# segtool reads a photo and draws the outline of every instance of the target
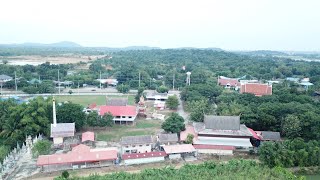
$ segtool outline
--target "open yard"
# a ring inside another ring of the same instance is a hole
[[[105,130],[95,130],[95,131],[97,135],[97,140],[100,141],[112,141],[116,142],[120,140],[122,136],[126,136],[147,135],[154,135],[160,132],[162,122],[158,120],[137,120],[135,125],[115,125],[112,127],[108,128]]]
[[[69,101],[78,104],[82,104],[80,105],[86,106],[90,104],[95,103],[98,105],[105,105],[106,103],[106,96],[105,96],[103,95],[81,95],[59,96],[55,96],[55,97],[58,103],[59,102]],[[111,95],[113,96],[107,96],[107,97],[128,97],[128,104],[130,105],[134,105],[134,96],[126,96],[128,95],[121,96],[117,96]]]

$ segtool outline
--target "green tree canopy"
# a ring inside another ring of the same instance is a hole
[[[175,95],[173,96],[169,96],[167,100],[166,101],[166,106],[170,109],[177,109],[179,105],[179,101],[177,96]]]
[[[184,130],[185,130],[185,126],[183,117],[176,113],[172,113],[165,121],[165,122],[162,123],[161,127],[167,132],[175,133],[179,133]]]

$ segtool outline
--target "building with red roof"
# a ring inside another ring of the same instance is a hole
[[[82,133],[82,142],[91,141],[95,141],[95,137],[94,132],[86,131],[88,132]]]
[[[228,78],[219,76],[218,81],[218,85],[223,86],[226,88],[233,88],[240,87],[240,83],[239,83],[238,79]]]
[[[164,152],[148,152],[144,153],[140,153],[128,154],[124,154],[122,155],[122,159],[125,165],[137,164],[150,163],[164,161],[165,156],[167,156],[168,155]]]
[[[255,95],[255,96],[272,95],[272,85],[267,84],[253,83],[244,83],[246,84],[241,84],[240,91],[241,95],[243,93],[250,93]]]
[[[105,106],[100,106],[99,113],[99,115],[103,116],[103,115],[107,113],[111,113],[112,114],[114,118],[113,120],[115,123],[119,123],[122,124],[122,122],[127,123],[133,123],[136,118],[137,114],[138,114],[137,109],[135,106],[111,106],[107,105]]]
[[[164,151],[169,155],[169,159],[178,159],[182,157],[192,156],[196,156],[195,155],[196,150],[195,149],[192,145],[193,144],[178,144],[176,145],[169,145],[163,146]]]
[[[73,169],[84,168],[95,167],[108,166],[112,165],[117,158],[117,154],[118,154],[117,150],[101,150],[95,149],[94,151],[87,146],[82,144],[81,144],[71,149],[73,150],[65,154],[42,155],[38,157],[37,164],[37,166],[41,166],[44,171],[54,171],[68,169]]]

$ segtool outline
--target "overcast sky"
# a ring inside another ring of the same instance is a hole
[[[0,44],[29,42],[50,43],[61,41],[72,41],[87,46],[121,47],[130,46],[154,46],[163,48],[186,47],[217,47],[229,50],[302,50],[307,51],[320,50],[320,0],[314,0],[85,0],[0,0]]]

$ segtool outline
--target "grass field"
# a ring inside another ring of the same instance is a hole
[[[124,136],[128,136],[147,135],[153,135],[157,133],[161,128],[161,123],[160,121],[152,120],[137,120],[137,124],[133,126],[129,125],[116,125],[106,130],[103,130],[95,131],[97,134],[97,140],[100,141],[118,141]]]
[[[106,104],[106,96],[105,96],[103,95],[72,95],[68,96],[55,96],[57,102],[62,102],[67,101],[71,102],[85,106],[89,105],[90,104],[95,103],[98,105],[104,105]],[[134,105],[134,96],[125,96],[127,95],[121,96],[117,96],[111,95],[113,96],[107,96],[107,97],[128,97],[128,104],[130,105]]]

